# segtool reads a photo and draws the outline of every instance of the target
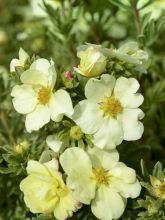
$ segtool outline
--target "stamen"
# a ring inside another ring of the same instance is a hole
[[[100,185],[101,184],[108,185],[110,176],[109,175],[107,171],[102,167],[97,167],[93,169],[93,173],[98,184]]]
[[[155,190],[157,196],[164,198],[165,198],[165,182],[162,182]]]
[[[119,100],[116,98],[112,96],[106,96],[102,98],[100,104],[99,102],[100,106],[100,109],[103,110],[105,116],[107,116],[111,117],[116,118],[118,114],[122,112],[123,108]]]
[[[40,104],[44,105],[48,103],[50,99],[52,91],[52,90],[50,86],[44,87],[46,86],[42,86],[39,90],[38,93],[38,97],[37,98]]]

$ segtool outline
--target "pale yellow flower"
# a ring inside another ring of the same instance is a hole
[[[106,66],[107,62],[106,57],[99,51],[100,50],[91,46],[86,49],[86,50],[78,52],[78,56],[80,59],[80,63],[78,67],[79,68],[74,68],[75,70],[76,71],[82,75],[87,76],[85,77],[90,77],[97,76],[101,74],[106,71]]]
[[[85,88],[85,93],[86,99],[81,101],[75,106],[74,113],[72,117],[75,122],[81,129],[84,133],[93,135],[92,141],[96,147],[110,149],[114,148],[118,145],[124,140],[130,141],[140,139],[143,133],[144,129],[143,125],[140,121],[145,115],[139,107],[142,103],[144,99],[142,95],[137,92],[140,86],[138,82],[135,78],[130,78],[120,77],[116,80],[112,75],[104,74],[98,79],[92,78],[87,81]]]
[[[123,213],[126,206],[126,202],[128,197],[135,198],[140,194],[141,188],[139,181],[136,178],[136,174],[134,170],[128,167],[123,163],[119,162],[119,156],[117,150],[105,151],[97,148],[89,149],[87,154],[83,149],[77,147],[73,147],[65,150],[63,154],[60,157],[60,162],[63,168],[67,175],[67,184],[73,191],[75,197],[81,202],[85,204],[91,204],[91,208],[94,215],[99,219],[103,220],[107,220],[118,219]]]
[[[27,168],[28,175],[20,184],[20,188],[24,195],[24,200],[27,206],[32,213],[42,213],[47,214],[54,213],[54,216],[59,220],[63,220],[71,216],[73,212],[77,210],[78,204],[76,200],[74,199],[71,191],[65,184],[62,179],[61,175],[58,171],[58,164],[56,160],[53,160],[47,163],[42,164],[33,160],[29,160]]]
[[[13,98],[13,103],[15,110],[21,114],[26,114],[25,126],[28,132],[39,129],[49,122],[51,119],[56,122],[62,120],[63,115],[70,117],[73,113],[73,108],[71,99],[69,94],[63,89],[53,91],[57,76],[53,61],[49,61],[43,58],[41,58],[36,60],[31,64],[30,68],[22,73],[20,79],[23,84],[14,86],[12,90],[11,95]]]

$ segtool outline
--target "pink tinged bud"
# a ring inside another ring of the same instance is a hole
[[[69,71],[68,70],[65,74],[65,75],[67,79],[71,79],[72,75],[73,74]]]

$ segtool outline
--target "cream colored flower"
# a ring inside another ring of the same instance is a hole
[[[25,63],[29,57],[29,55],[21,48],[20,47],[19,54],[19,59],[14,58],[14,60],[13,58],[10,64],[10,72],[15,72],[15,69],[18,65],[20,67],[24,67]]]
[[[139,120],[144,117],[144,113],[138,107],[142,104],[143,100],[143,96],[136,91],[139,89],[139,85],[138,81],[134,78],[129,78],[121,77],[115,80],[115,77],[105,74],[101,76],[101,79],[95,79],[93,78],[88,81],[85,87],[85,94],[87,99],[80,101],[76,107],[74,112],[73,119],[81,129],[85,133],[89,134],[93,134],[93,140],[94,145],[100,148],[107,148],[111,149],[116,147],[118,145],[124,140],[130,141],[139,139],[142,135],[144,129],[143,125]]]
[[[61,175],[58,171],[58,164],[56,160],[53,160],[47,163],[42,164],[33,160],[29,160],[27,168],[28,175],[20,184],[20,188],[24,195],[24,200],[27,206],[32,213],[41,213],[48,214],[53,213],[57,220],[63,220],[71,216],[73,212],[77,210],[78,204],[74,198],[71,191],[65,184],[62,179]]]
[[[86,49],[86,50],[78,52],[78,56],[80,59],[80,63],[78,67],[79,68],[74,68],[75,70],[76,71],[82,75],[89,77],[92,77],[97,76],[101,74],[106,71],[106,66],[107,62],[106,57],[99,51],[100,50],[91,46]]]
[[[98,219],[105,220],[118,219],[123,213],[126,206],[126,202],[128,197],[135,198],[140,194],[141,188],[139,181],[136,178],[136,174],[134,170],[128,167],[124,163],[118,162],[119,156],[116,150],[112,150],[108,152],[97,148],[89,149],[88,153],[80,148],[74,147],[73,148],[69,148],[62,154],[60,158],[60,162],[63,168],[67,175],[67,185],[73,190],[75,198],[76,198],[81,202],[85,204],[91,204],[91,208],[93,213]]]
[[[56,72],[54,67],[54,63],[42,58],[40,58],[32,63],[29,69],[23,72],[21,76],[22,85],[16,85],[12,90],[11,95],[13,98],[13,104],[16,111],[22,114],[26,114],[26,119],[25,124],[27,131],[30,132],[34,130],[38,130],[50,121],[50,119],[57,122],[61,120],[64,114],[70,118],[73,113],[72,101],[69,95],[65,90],[61,89],[53,91],[56,79]]]

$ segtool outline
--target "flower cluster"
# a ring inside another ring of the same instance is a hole
[[[19,74],[20,79],[19,84],[14,86],[11,93],[14,108],[19,113],[25,115],[25,125],[27,132],[37,131],[44,126],[51,120],[58,125],[58,130],[47,136],[46,141],[47,145],[54,153],[53,158],[49,161],[42,163],[42,161],[29,160],[27,167],[28,176],[20,183],[20,188],[24,195],[24,201],[32,213],[40,213],[49,214],[53,213],[56,219],[62,220],[69,217],[85,204],[90,205],[92,213],[99,219],[105,220],[118,219],[124,212],[128,198],[135,198],[139,196],[141,190],[141,186],[136,176],[136,171],[119,161],[119,154],[116,147],[124,141],[132,141],[140,139],[144,130],[143,124],[140,120],[144,117],[144,113],[139,107],[143,102],[143,96],[138,92],[140,85],[138,81],[133,77],[125,78],[125,72],[131,72],[132,74],[136,71],[142,73],[146,72],[145,65],[147,58],[147,54],[137,47],[136,43],[132,42],[117,49],[110,49],[95,45],[90,44],[83,46],[78,49],[77,55],[80,60],[79,66],[73,68],[73,71],[66,71],[57,75],[53,60],[49,61],[43,58],[32,58],[21,48],[19,54],[19,59],[13,59],[10,66],[11,72],[15,72]],[[17,70],[21,68],[21,73]]]

